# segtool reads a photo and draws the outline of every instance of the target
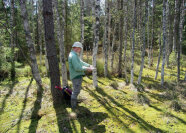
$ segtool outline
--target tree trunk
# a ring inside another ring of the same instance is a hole
[[[98,22],[100,22],[99,18],[100,8],[100,0],[96,0],[95,3],[95,18],[94,31],[94,35],[93,50],[93,59],[92,57],[93,67],[97,68],[96,67],[96,61],[98,48],[99,38],[99,27],[100,23]],[[94,87],[98,87],[97,76],[97,70],[93,70],[92,75],[93,73],[93,85]]]
[[[153,51],[154,37],[154,9],[155,7],[154,0],[152,0],[152,26],[151,31],[152,29],[151,34],[151,39],[150,52],[150,62],[149,67],[152,66],[153,66]]]
[[[84,0],[80,0],[81,14],[80,20],[81,24],[81,42],[84,47]],[[81,50],[80,57],[83,61],[83,56],[82,58],[83,54],[83,50]]]
[[[185,9],[184,8],[185,0],[182,0],[181,5],[181,10],[180,8],[181,12],[180,19],[180,25],[179,26],[180,30],[179,28],[180,40],[180,54],[182,54],[182,47],[183,43],[182,45],[183,37],[183,30],[184,26],[183,28],[184,21],[185,11],[184,12]]]
[[[62,96],[60,92],[54,87],[56,86],[60,86],[60,79],[59,66],[57,56],[57,52],[55,43],[54,34],[54,24],[53,19],[52,4],[52,0],[43,0],[43,14],[45,30],[45,38],[47,54],[48,62],[49,66],[49,70],[51,85],[51,91],[53,98],[54,105],[60,104],[62,102],[61,100]]]
[[[26,7],[26,1],[24,0],[20,0],[21,14],[21,15],[23,19],[24,28],[26,40],[28,45],[29,53],[30,51],[31,67],[33,76],[36,81],[38,85],[39,86],[41,87],[42,86],[42,82],[39,72],[37,63],[36,54],[33,41],[30,33],[29,21],[28,20],[28,15]]]
[[[168,43],[170,35],[170,32],[168,32],[168,25],[170,24],[169,21],[170,20],[169,17],[169,0],[167,0],[166,5],[166,37],[167,35],[166,44],[166,66],[168,69],[169,65],[169,55],[170,51],[169,50],[170,44]]]
[[[10,39],[11,49],[11,78],[13,82],[15,79],[15,60],[14,62],[15,58],[14,54],[15,48],[14,44],[15,46],[15,41],[14,36],[15,32],[14,28],[15,24],[14,19],[15,21],[14,14],[14,0],[11,0],[11,10],[10,8],[11,12],[10,21],[11,35]]]
[[[62,18],[62,26],[60,23],[60,17],[58,9],[58,2],[57,0],[53,0],[55,10],[55,14],[54,16],[56,17],[57,23],[57,35],[60,51],[60,61],[61,65],[62,79],[62,85],[63,87],[68,85],[67,75],[67,71],[65,57],[65,53],[64,38],[64,21],[65,21],[63,16],[65,15],[63,13]]]
[[[110,1],[106,0],[105,1],[105,10],[106,14],[105,19],[105,27],[104,40],[105,40],[104,43],[104,60],[105,58],[104,63],[104,76],[107,77],[108,75],[108,28],[109,14],[109,9],[108,2]]]
[[[150,60],[151,62],[150,57],[150,27],[149,29],[150,25],[149,27],[150,22],[149,17],[150,17],[150,13],[149,2],[148,3],[148,18],[147,22],[148,20],[147,25],[147,38],[148,52],[148,66],[150,66]]]
[[[175,23],[174,26],[175,24],[174,30],[174,34],[175,46],[178,46],[176,47],[177,61],[177,82],[181,81],[180,80],[180,43],[179,36],[180,38],[179,34],[180,36],[179,31],[180,17],[180,11],[181,1],[179,0],[175,0],[175,17],[174,15],[175,19]]]
[[[111,16],[110,9],[111,11],[110,6],[110,0],[108,4],[109,4],[109,18],[108,22],[109,20],[108,25],[108,48],[109,56],[108,54],[110,60],[111,54],[110,55],[111,50],[110,52],[111,48],[110,49],[111,45],[110,47],[111,41]]]
[[[162,50],[161,46],[162,48],[161,44],[161,33],[160,31],[159,38],[159,53],[158,60],[156,68],[155,81],[157,79],[159,68],[160,61]]]
[[[134,56],[135,42],[135,34],[136,20],[136,10],[137,0],[135,0],[134,7],[134,14],[133,18],[134,16],[133,21],[133,27],[132,40],[132,50],[130,51],[132,51],[131,55],[132,55],[131,71],[131,84],[133,84],[134,72]]]
[[[127,62],[126,52],[127,48],[127,44],[128,30],[128,0],[125,0],[125,5],[124,3],[125,7],[125,11],[124,24],[124,30],[125,34],[124,39],[124,69],[125,79],[128,84],[127,70],[126,72],[127,67],[126,63],[127,65],[126,61]]]
[[[114,49],[116,36],[116,31],[117,23],[115,22],[113,34],[113,37],[111,51],[111,70],[113,70],[114,58]]]
[[[164,83],[164,68],[165,64],[166,50],[166,2],[167,1],[163,0],[163,59],[162,63],[161,76],[161,85],[165,84]]]
[[[186,81],[186,73],[185,71],[185,76],[184,80]]]
[[[145,3],[145,15],[143,25],[143,34],[142,32],[143,39],[143,44],[141,58],[141,65],[139,74],[138,79],[138,84],[141,84],[141,79],[143,71],[144,65],[145,52],[146,46],[146,34],[145,33],[146,29],[146,25],[148,17],[148,0],[146,0]]]
[[[121,77],[122,77],[122,58],[123,44],[123,11],[122,13],[123,9],[123,0],[120,0],[120,7],[119,11],[121,12],[120,16],[119,27],[119,55],[118,70],[118,76]]]

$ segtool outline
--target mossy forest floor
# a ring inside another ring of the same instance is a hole
[[[75,115],[68,104],[58,106],[54,108],[53,106],[50,88],[50,82],[48,77],[42,78],[44,87],[42,91],[38,92],[35,81],[29,76],[25,77],[20,74],[15,83],[7,80],[0,83],[0,132],[3,133],[8,132],[12,133],[16,132],[45,133],[59,132],[70,133],[81,133],[85,132],[90,133],[144,133],[148,132],[153,133],[161,132],[182,133],[186,133],[186,83],[182,82],[180,86],[176,86],[175,77],[171,75],[176,73],[173,69],[167,69],[165,77],[166,82],[164,87],[160,87],[160,79],[154,80],[155,66],[149,70],[146,66],[143,75],[143,84],[139,86],[134,86],[126,84],[122,78],[99,78],[99,88],[94,89],[92,86],[92,81],[91,76],[84,77],[81,93],[79,97],[79,102],[80,102]],[[16,69],[21,72],[27,73],[24,66]],[[135,74],[135,81],[137,80],[137,76]],[[181,76],[183,78],[184,74],[183,72]]]

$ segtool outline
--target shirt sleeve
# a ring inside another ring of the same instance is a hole
[[[90,67],[90,64],[86,63],[81,60],[80,59],[81,64],[86,67]]]
[[[82,65],[80,60],[80,62],[79,63],[77,56],[72,56],[72,65],[76,72],[77,71],[84,71],[88,68],[87,67]]]

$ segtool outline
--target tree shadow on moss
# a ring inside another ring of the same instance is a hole
[[[56,114],[58,127],[59,131],[59,133],[72,133],[72,129],[69,118],[68,117],[69,114],[68,113],[67,108],[71,106],[70,105],[69,102],[64,102],[63,100],[62,104],[54,105],[55,110]]]
[[[38,113],[41,108],[41,105],[43,93],[43,88],[40,86],[38,86],[37,91],[37,97],[35,101],[33,110],[31,116],[31,122],[29,128],[29,133],[36,132],[37,129],[38,123],[42,116],[41,117]]]
[[[121,120],[118,116],[118,114],[115,114],[112,110],[113,108],[111,104],[107,100],[102,97],[98,95],[87,87],[86,86],[86,90],[84,91],[86,91],[92,96],[106,109],[107,109],[107,110],[116,121],[119,125],[122,125],[123,129],[129,133],[134,133],[134,131],[133,131],[130,129],[129,129],[128,125]],[[125,117],[129,117],[131,116],[127,116]],[[116,110],[118,109],[116,108],[115,108]],[[126,114],[121,114],[124,115]]]
[[[21,132],[20,131],[21,119],[22,121],[24,111],[27,103],[27,100],[28,92],[33,80],[33,78],[31,78],[30,82],[27,88],[26,87],[25,97],[23,102],[24,104],[20,115],[17,125],[18,123],[17,128],[17,133]]]
[[[99,88],[97,88],[96,91],[103,96],[105,96],[113,103],[125,111],[130,114],[130,118],[135,121],[139,123],[145,130],[149,131],[162,132],[166,132],[161,129],[157,128],[152,125],[148,123],[134,112],[125,107],[123,107],[125,106],[119,103],[113,98],[103,91],[103,89]]]
[[[101,112],[92,112],[86,108],[82,106],[78,106],[78,108],[77,108],[79,113],[77,113],[77,120],[79,121],[81,130],[81,133],[85,133],[87,129],[92,130],[95,132],[99,132],[102,133],[106,132],[105,125],[97,125],[109,116],[105,113]],[[77,132],[77,129],[76,130]]]
[[[6,101],[13,92],[13,89],[16,83],[14,80],[10,85],[9,83],[9,90],[7,94],[5,96],[1,104],[2,105],[0,109],[0,115],[3,113],[4,109],[4,108],[6,105]]]

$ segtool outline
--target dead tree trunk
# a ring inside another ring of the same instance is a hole
[[[26,7],[26,1],[24,0],[20,0],[21,13],[22,19],[23,17],[23,22],[25,34],[26,39],[29,51],[30,52],[31,66],[33,76],[37,83],[41,88],[42,84],[42,83],[38,68],[37,60],[36,58],[36,54],[33,41],[30,33],[29,21],[28,20],[28,15]]]

